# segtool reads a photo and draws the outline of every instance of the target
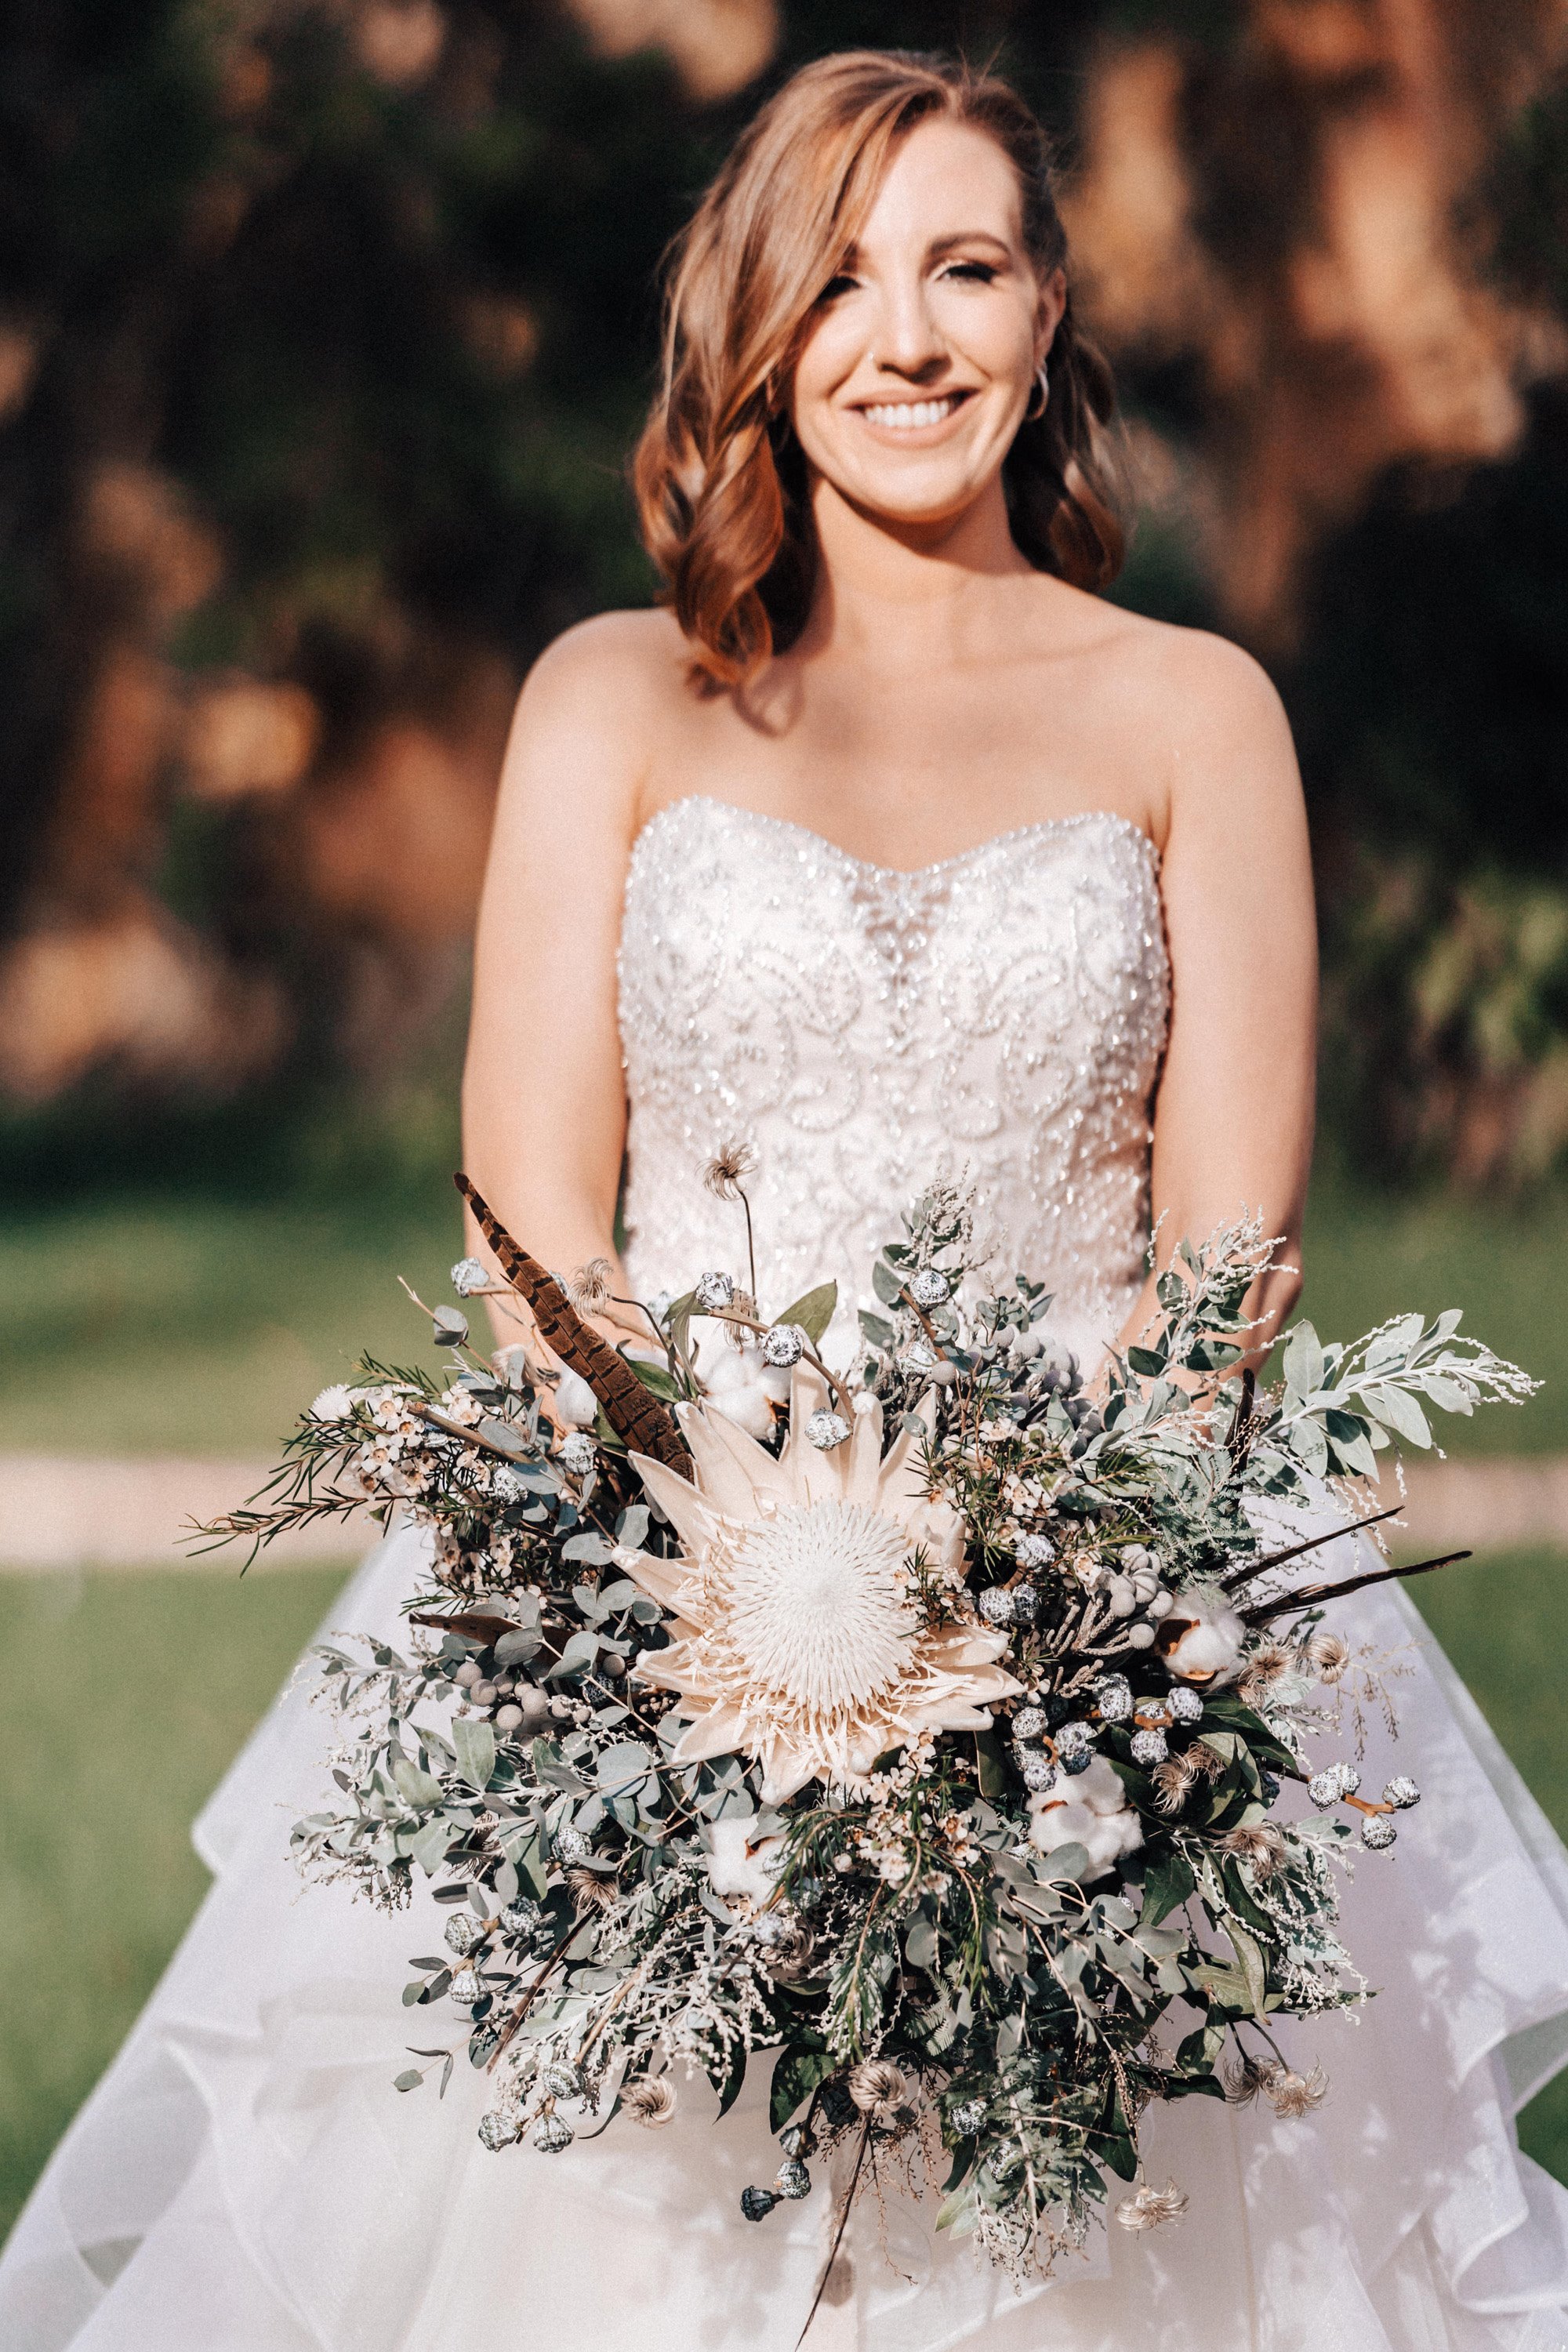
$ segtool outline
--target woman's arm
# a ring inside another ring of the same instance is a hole
[[[520,700],[505,757],[477,932],[472,1012],[463,1087],[464,1163],[472,1181],[518,1241],[552,1270],[570,1273],[597,1257],[610,1258],[625,1133],[625,1099],[616,1013],[616,961],[626,866],[636,831],[656,680],[650,634],[667,625],[648,615],[622,614],[585,625],[559,640],[533,668]],[[495,1318],[503,1342],[521,1336],[509,1311]],[[473,1254],[489,1258],[470,1220]]]
[[[1168,831],[1161,877],[1173,979],[1172,1027],[1154,1109],[1152,1196],[1162,1266],[1184,1236],[1195,1243],[1247,1212],[1261,1212],[1265,1236],[1282,1235],[1284,1258],[1300,1269],[1301,1225],[1313,1136],[1317,994],[1316,925],[1305,812],[1289,730],[1275,689],[1251,657],[1217,637],[1183,636],[1162,696],[1173,714]],[[1254,1361],[1267,1352],[1300,1291],[1300,1271],[1267,1275],[1253,1290],[1248,1313],[1267,1318]],[[1121,1337],[1131,1339],[1155,1308],[1151,1282]]]

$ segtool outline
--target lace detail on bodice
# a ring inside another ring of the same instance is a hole
[[[865,864],[805,827],[695,795],[659,811],[635,843],[627,880],[619,963],[620,1022],[629,1112],[625,1219],[627,1274],[644,1298],[719,1266],[745,1276],[743,1213],[704,1190],[701,1171],[724,1139],[744,1138],[759,1153],[752,1193],[763,1312],[776,1315],[811,1283],[836,1276],[844,1305],[840,1351],[849,1345],[877,1248],[900,1232],[900,1213],[935,1175],[968,1176],[999,1275],[1025,1266],[1057,1292],[1052,1331],[1088,1355],[1112,1335],[1140,1286],[1147,1233],[1150,1105],[1167,1027],[1168,974],[1153,845],[1129,821],[1098,811],[1028,826],[910,874]]]

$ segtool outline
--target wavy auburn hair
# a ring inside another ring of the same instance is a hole
[[[1041,280],[1066,264],[1067,242],[1054,192],[1045,131],[1009,84],[948,59],[898,52],[846,51],[800,69],[747,126],[671,255],[666,305],[662,383],[636,450],[633,472],[644,540],[694,654],[695,673],[717,688],[747,680],[800,634],[809,608],[817,559],[803,457],[783,402],[811,311],[859,230],[899,142],[921,122],[937,118],[973,126],[994,139],[1018,173],[1025,245]],[[1116,576],[1124,545],[1106,440],[1115,398],[1108,364],[1075,325],[1069,299],[1050,351],[1050,398],[1042,416],[1021,425],[1003,467],[1013,538],[1033,565],[1078,585],[1100,590]]]

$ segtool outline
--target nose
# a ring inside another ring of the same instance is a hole
[[[877,367],[915,383],[925,383],[944,370],[948,358],[945,343],[930,307],[923,275],[910,275],[886,287],[872,354]]]

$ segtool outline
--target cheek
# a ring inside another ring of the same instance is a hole
[[[951,346],[994,382],[1026,384],[1033,374],[1035,344],[1033,315],[1020,304],[989,301],[963,307],[954,301],[942,323]]]
[[[861,353],[864,339],[842,314],[828,314],[814,327],[801,348],[792,379],[792,399],[796,409],[828,400],[855,366]]]

